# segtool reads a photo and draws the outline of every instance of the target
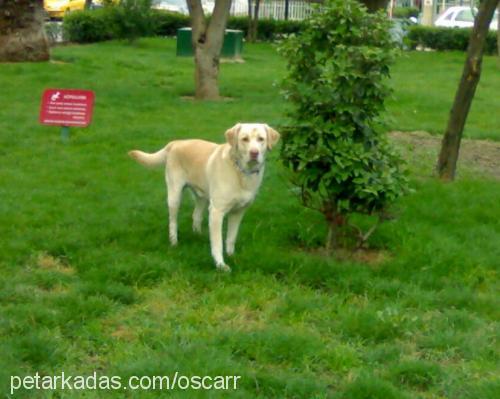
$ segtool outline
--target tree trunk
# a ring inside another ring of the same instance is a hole
[[[195,85],[196,89],[195,98],[205,100],[216,100],[220,98],[218,84],[219,62],[219,55],[211,51],[204,46],[200,45],[195,47]]]
[[[498,14],[497,12],[497,54],[500,58],[500,1],[497,7]]]
[[[85,0],[85,4],[84,8],[86,9],[90,9],[92,5],[93,0]]]
[[[5,0],[0,2],[1,5],[0,10],[0,62],[46,61],[50,58],[48,41],[44,29],[44,23],[43,0]]]
[[[202,100],[216,100],[220,98],[218,84],[219,65],[220,55],[223,43],[226,25],[232,0],[216,0],[212,16],[207,25],[200,0],[187,0],[189,10],[191,19],[192,35],[192,42],[195,55],[194,59],[195,63],[195,98]]]
[[[258,27],[259,12],[260,6],[260,0],[255,0],[255,4],[253,12],[253,17],[251,12],[250,11],[249,25],[247,35],[247,41],[252,42],[256,42],[257,39]]]
[[[480,77],[482,60],[485,41],[494,12],[499,2],[498,0],[485,0],[480,3],[478,14],[475,19],[473,30],[469,42],[466,59],[461,80],[457,90],[445,133],[442,142],[441,149],[437,166],[437,171],[440,178],[446,181],[454,180],[461,138],[467,117]]]

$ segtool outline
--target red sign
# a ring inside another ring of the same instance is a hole
[[[40,123],[48,125],[67,126],[77,126],[84,127],[89,125],[91,120],[95,96],[93,91],[85,90],[49,89],[43,92],[40,114]]]

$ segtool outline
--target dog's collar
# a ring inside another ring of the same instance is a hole
[[[243,166],[240,161],[240,160],[233,156],[232,155],[232,160],[237,169],[243,174],[247,176],[249,176],[260,173],[262,169],[262,165],[258,163],[256,168],[254,168],[248,169]]]

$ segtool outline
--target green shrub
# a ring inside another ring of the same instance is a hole
[[[419,14],[419,9],[414,7],[396,7],[393,11],[393,18],[400,18],[407,19],[411,17],[413,17],[418,18]]]
[[[179,28],[187,27],[190,26],[190,17],[179,13],[171,12],[160,10],[154,10],[152,17],[152,23],[154,27],[154,35],[159,36],[175,36]]]
[[[141,7],[135,8],[130,5],[125,8],[126,2],[119,6],[108,6],[95,10],[89,10],[74,12],[67,15],[64,20],[64,30],[66,39],[73,42],[84,43],[96,42],[114,39],[131,39],[140,36],[175,36],[179,28],[190,26],[190,17],[179,13],[157,10],[147,10]],[[261,19],[259,23],[258,40],[274,40],[293,33],[298,33],[304,24],[300,21],[286,21],[267,19]],[[242,30],[245,36],[248,26],[248,17],[230,17],[226,28]]]
[[[466,51],[468,46],[470,36],[472,31],[471,29],[430,27],[417,25],[409,27],[407,38],[410,48],[414,49],[419,46],[441,51],[446,50],[451,50]],[[496,39],[496,32],[490,31],[486,37],[485,50],[485,54],[495,54],[497,48]]]
[[[291,126],[283,128],[282,160],[291,173],[292,182],[299,187],[303,204],[322,212],[329,226],[327,249],[339,245],[340,232],[347,234],[348,216],[355,212],[371,214],[381,212],[405,191],[406,179],[399,166],[400,161],[381,132],[380,114],[384,109],[384,101],[390,92],[388,87],[389,67],[395,56],[394,45],[389,32],[389,20],[381,13],[371,14],[356,1],[329,0],[321,13],[315,13],[306,23],[300,35],[290,37],[279,47],[287,59],[288,73],[284,83],[285,95],[295,108],[289,115],[292,121]],[[367,235],[359,233],[358,245],[367,239]]]
[[[155,29],[152,23],[152,0],[121,0],[119,4],[116,6],[111,5],[106,7],[114,11],[116,22],[118,29],[118,37],[128,39],[130,42],[142,36],[149,36],[153,35]]]
[[[79,43],[89,43],[103,41],[118,38],[118,31],[117,21],[112,10],[107,8],[100,8],[102,9],[79,11],[72,12],[65,16],[63,23],[64,36],[66,40]]]
[[[71,42],[86,43],[96,42],[114,39],[127,39],[131,41],[143,36],[149,36],[155,34],[155,22],[157,21],[151,8],[151,0],[123,0],[117,5],[111,4],[99,9],[78,11],[66,15],[63,21],[63,26],[65,38]]]

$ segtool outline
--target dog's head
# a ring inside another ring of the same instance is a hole
[[[266,151],[271,149],[278,142],[280,135],[277,131],[273,129],[266,124],[254,123],[239,123],[226,131],[225,136],[227,141],[235,152],[242,163],[247,165],[253,163],[259,164],[264,162]]]

